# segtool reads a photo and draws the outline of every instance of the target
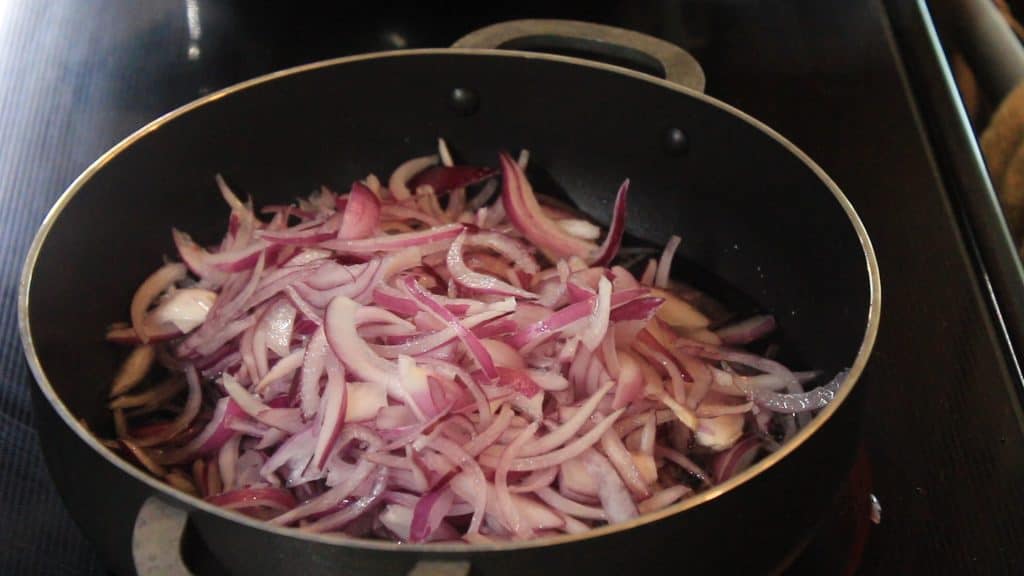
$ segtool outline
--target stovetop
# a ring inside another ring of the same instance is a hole
[[[522,0],[507,8],[487,3],[405,2],[336,3],[330,8],[206,0],[6,1],[0,4],[0,192],[0,298],[0,455],[0,574],[103,574],[99,559],[65,514],[46,474],[31,425],[27,373],[16,334],[15,303],[18,272],[35,228],[59,193],[106,148],[156,116],[209,91],[278,68],[339,55],[392,48],[445,45],[480,25],[517,17],[566,17],[604,22],[645,31],[684,45],[699,58],[708,76],[707,92],[758,117],[803,148],[835,179],[857,208],[874,242],[881,266],[883,302],[881,332],[862,385],[868,387],[862,455],[821,529],[792,567],[790,574],[1016,573],[1024,562],[1024,432],[1010,313],[1000,308],[1000,278],[989,269],[976,224],[966,212],[963,194],[987,185],[970,155],[973,145],[966,132],[943,120],[955,111],[920,2],[722,0],[597,1],[556,3]],[[881,523],[870,522],[870,493],[882,506]]]

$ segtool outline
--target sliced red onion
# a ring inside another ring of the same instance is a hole
[[[600,442],[601,448],[605,456],[614,468],[631,493],[639,500],[645,499],[650,495],[650,491],[644,478],[629,452],[613,429],[603,433]]]
[[[143,343],[148,342],[149,338],[148,327],[145,322],[147,309],[156,299],[161,294],[176,283],[184,279],[187,273],[186,267],[178,262],[165,265],[149,276],[137,289],[131,301],[130,314],[133,328],[136,334]]]
[[[546,391],[553,392],[563,391],[567,389],[569,385],[568,380],[559,373],[549,370],[535,369],[527,371],[530,377],[537,386]]]
[[[403,355],[398,357],[398,382],[406,394],[414,403],[413,409],[417,408],[422,420],[430,421],[445,413],[450,406],[438,405],[434,399],[427,372],[418,366],[412,358]]]
[[[600,228],[596,225],[586,220],[574,218],[562,218],[555,221],[561,229],[567,233],[577,238],[591,241],[600,238]]]
[[[686,404],[690,409],[694,409],[702,403],[707,395],[711,387],[712,376],[708,365],[702,360],[674,350],[673,356],[677,361],[682,370],[690,376],[691,383],[688,389],[686,397]]]
[[[347,401],[344,419],[350,422],[361,422],[374,419],[380,410],[387,405],[387,393],[385,387],[374,383],[356,381],[347,383]]]
[[[355,466],[351,473],[341,482],[322,494],[271,519],[270,522],[279,525],[289,525],[304,518],[328,511],[342,503],[368,477],[372,474],[376,466],[364,460]]]
[[[691,494],[693,490],[682,484],[669,487],[659,491],[654,494],[649,498],[639,503],[638,507],[640,514],[645,514],[662,509]]]
[[[692,411],[680,404],[668,394],[661,389],[651,395],[663,403],[666,407],[670,409],[680,422],[686,426],[689,430],[696,430],[699,424],[698,418]]]
[[[418,337],[407,339],[398,344],[376,345],[372,347],[377,353],[386,358],[396,358],[401,355],[407,355],[418,356],[441,347],[457,338],[457,330],[453,327],[449,326],[438,331],[430,332]],[[476,326],[507,314],[505,309],[497,309],[480,313],[466,318],[459,323],[470,330]]]
[[[414,299],[426,310],[435,315],[455,330],[458,337],[471,353],[484,373],[490,380],[494,380],[498,375],[490,355],[475,335],[463,326],[455,316],[442,305],[435,300],[432,295],[420,286],[412,276],[405,277],[404,285]]]
[[[409,537],[409,542],[422,542],[428,540],[429,536],[439,527],[451,508],[454,498],[454,493],[450,490],[446,483],[434,488],[418,500],[416,504],[410,526]]]
[[[611,322],[619,322],[635,320],[647,321],[652,317],[663,303],[665,299],[658,297],[652,296],[646,297],[638,298],[616,307],[611,310],[609,318]]]
[[[536,491],[537,497],[553,508],[574,517],[592,520],[607,521],[607,515],[603,509],[585,505],[565,497],[549,487],[545,487]]]
[[[293,495],[288,490],[271,487],[250,487],[229,491],[206,498],[211,503],[228,509],[243,510],[253,508],[267,508],[275,510],[287,510],[294,507],[297,503]]]
[[[596,305],[596,298],[588,300],[577,302],[563,308],[546,318],[521,328],[509,340],[510,344],[525,353],[530,348],[537,346],[547,338],[563,330],[575,322],[584,318],[593,312]]]
[[[160,459],[167,463],[176,463],[194,455],[206,455],[218,450],[235,432],[229,427],[233,421],[244,416],[244,411],[229,397],[222,397],[217,403],[210,421],[202,431],[186,445],[177,450],[168,452]]]
[[[236,485],[243,488],[263,484],[263,480],[259,475],[259,471],[266,459],[262,452],[258,450],[249,449],[242,452],[238,462],[238,476],[234,481]]]
[[[474,457],[478,455],[493,444],[505,431],[509,426],[514,415],[511,409],[505,406],[497,413],[497,415],[485,429],[463,447],[466,453]]]
[[[848,374],[848,370],[843,370],[828,383],[808,392],[787,394],[781,394],[765,390],[757,390],[752,393],[753,400],[760,406],[774,412],[791,413],[802,413],[821,409],[828,405],[834,398]]]
[[[719,329],[714,332],[724,343],[734,345],[743,345],[760,339],[774,331],[776,327],[776,323],[774,317],[770,315],[758,315],[745,320]]]
[[[274,365],[257,384],[254,390],[259,393],[272,383],[290,376],[304,366],[305,349],[298,349],[276,362]]]
[[[211,255],[192,240],[190,236],[176,229],[172,229],[172,234],[175,245],[182,260],[191,272],[200,278],[217,285],[221,284],[226,276],[225,272],[219,270],[211,260]]]
[[[261,278],[256,290],[255,289],[246,304],[250,306],[256,306],[282,293],[288,294],[294,291],[293,285],[304,280],[315,273],[320,263],[303,268],[295,269],[280,269]],[[303,310],[295,300],[291,298],[295,306]],[[310,318],[315,315],[305,314]]]
[[[396,168],[389,178],[388,188],[393,196],[400,201],[410,198],[411,194],[407,184],[412,177],[429,167],[438,163],[438,155],[431,155],[415,158],[407,161]]]
[[[647,330],[643,329],[637,334],[637,338],[633,345],[634,350],[647,359],[661,366],[663,370],[670,378],[671,390],[672,395],[676,398],[685,400],[686,391],[684,381],[692,381],[692,377],[682,372],[674,356],[661,345]]]
[[[627,351],[619,351],[620,369],[616,384],[615,394],[612,404],[613,409],[623,408],[634,402],[643,392],[646,384],[643,372],[640,367],[640,360]]]
[[[616,291],[622,291],[634,289],[639,289],[643,288],[639,282],[628,269],[619,266],[613,266],[610,270],[613,277],[612,279],[613,285]]]
[[[534,422],[526,427],[503,451],[495,471],[495,498],[505,526],[515,535],[524,539],[531,535],[530,527],[524,525],[521,521],[520,515],[513,502],[512,495],[508,488],[508,473],[512,462],[518,455],[522,447],[532,439],[540,423]]]
[[[308,343],[304,352],[300,378],[299,396],[302,413],[305,418],[311,418],[320,402],[320,382],[326,366],[327,356],[330,352],[325,331],[321,328],[316,331]]]
[[[482,339],[481,342],[487,350],[496,366],[517,369],[525,369],[527,365],[516,349],[501,341],[490,339]]]
[[[445,438],[435,437],[429,443],[464,471],[452,477],[451,487],[459,497],[473,505],[474,511],[466,535],[471,536],[476,535],[483,520],[484,515],[487,510],[489,486],[479,465],[473,457],[462,448]]]
[[[701,418],[716,418],[714,417],[730,414],[745,414],[752,411],[755,403],[751,402],[732,404],[723,404],[717,403],[705,402],[695,409],[697,416]]]
[[[624,409],[619,409],[604,418],[590,429],[587,433],[561,448],[541,455],[518,458],[511,463],[511,470],[518,471],[531,471],[558,465],[565,461],[578,455],[598,442],[602,434],[613,425],[622,413]]]
[[[406,316],[412,316],[419,310],[419,306],[411,299],[402,297],[398,291],[384,287],[376,287],[373,292],[373,303],[394,313]]]
[[[618,190],[613,210],[612,219],[607,235],[604,241],[590,259],[590,263],[595,266],[609,266],[614,259],[618,252],[625,229],[626,206],[630,181],[626,178]]]
[[[186,380],[179,377],[170,377],[159,384],[135,395],[120,395],[107,404],[110,409],[125,409],[149,406],[159,406],[176,396],[186,387]]]
[[[658,423],[657,415],[648,411],[646,420],[644,423],[640,440],[640,444],[639,448],[643,454],[653,455],[656,441],[656,436],[657,432],[656,427]]]
[[[273,249],[267,241],[260,240],[253,243],[234,250],[209,254],[204,253],[206,264],[222,272],[238,272],[252,269],[260,258]]]
[[[313,246],[336,237],[338,232],[323,227],[310,230],[305,229],[296,231],[296,230],[287,229],[278,231],[260,231],[258,237],[263,240],[271,244],[278,245],[305,246]]]
[[[269,459],[265,462],[260,471],[260,475],[269,482],[276,485],[281,483],[276,475],[278,470],[297,471],[296,477],[305,469],[312,458],[316,443],[316,430],[312,425],[304,430],[291,436],[276,449]],[[290,487],[294,482],[288,482]]]
[[[123,344],[142,344],[141,340],[135,332],[130,326],[121,326],[117,325],[109,327],[105,337],[107,341]],[[160,328],[151,326],[149,329],[149,342],[160,342],[175,338],[181,335],[180,331],[172,325],[161,327],[166,331],[160,332]]]
[[[799,380],[788,368],[773,360],[744,352],[681,340],[678,345],[679,349],[683,352],[710,359],[719,360],[741,364],[784,379],[791,390],[800,390]]]
[[[557,478],[559,469],[556,467],[546,469],[538,470],[531,473],[522,478],[517,484],[508,486],[511,493],[522,493],[529,494],[534,493],[538,490],[553,485]]]
[[[186,430],[192,423],[200,411],[202,399],[201,385],[198,374],[193,366],[188,366],[185,371],[188,388],[188,393],[185,404],[182,410],[169,425],[163,428],[162,432],[142,438],[135,438],[135,443],[141,447],[148,447],[163,443],[174,438]]]
[[[565,257],[573,255],[585,257],[592,253],[596,248],[593,244],[576,238],[566,233],[543,212],[523,171],[506,153],[501,153],[500,158],[502,167],[503,183],[502,204],[509,218],[518,231],[543,250],[557,257]]]
[[[667,288],[669,281],[669,275],[673,258],[677,249],[681,242],[680,236],[672,235],[666,245],[657,265],[654,281],[654,285],[659,288]]]
[[[378,502],[382,499],[388,480],[388,469],[380,468],[368,493],[339,511],[322,517],[311,523],[302,527],[303,530],[318,532],[339,529],[349,524],[364,514]]]
[[[429,227],[441,226],[443,223],[440,219],[419,209],[397,204],[386,204],[381,206],[381,220],[386,221],[388,225],[393,226],[411,220],[420,222]]]
[[[612,287],[611,282],[603,276],[599,279],[596,303],[590,315],[588,325],[581,334],[581,342],[592,351],[597,349],[608,330]]]
[[[639,280],[641,285],[650,286],[654,286],[657,267],[657,262],[653,259],[649,259]]]
[[[532,378],[529,372],[519,369],[501,367],[497,367],[498,379],[498,385],[502,387],[506,387],[527,398],[533,398],[542,390]],[[539,411],[539,407],[535,410]]]
[[[322,243],[320,247],[341,253],[354,254],[366,254],[376,252],[383,252],[396,251],[412,247],[427,247],[433,244],[450,240],[458,236],[465,227],[461,224],[456,223],[421,231],[355,240],[332,240]]]
[[[664,458],[674,463],[700,480],[707,485],[711,485],[710,479],[703,469],[694,462],[681,453],[676,450],[662,446],[655,447],[655,457]]]
[[[322,400],[322,406],[319,413],[322,417],[321,427],[318,434],[312,462],[316,469],[322,470],[334,447],[344,425],[347,408],[347,386],[344,375],[343,368],[332,356],[328,360],[326,368],[327,380]]]
[[[360,378],[386,386],[389,394],[405,401],[410,408],[418,412],[419,419],[425,419],[417,404],[408,394],[398,378],[398,367],[377,355],[358,334],[357,326],[373,315],[372,308],[364,307],[344,297],[339,297],[332,301],[326,313],[325,332],[330,347],[341,361]],[[394,320],[402,322],[397,316]],[[380,313],[385,311],[377,309]]]
[[[520,289],[492,276],[475,272],[465,265],[462,252],[466,234],[464,230],[452,243],[447,254],[447,267],[454,281],[460,285],[477,293],[510,296],[528,299],[536,299],[537,295],[525,290]]]
[[[158,327],[171,325],[180,333],[188,333],[204,322],[217,297],[216,293],[208,290],[193,288],[185,288],[174,291],[155,308],[149,314],[144,322],[147,338],[151,338],[154,333],[159,334],[166,333],[169,329],[150,328],[154,325]]]
[[[369,237],[374,231],[379,223],[381,207],[380,202],[371,189],[361,182],[357,181],[353,183],[343,215],[341,226],[337,234],[338,240],[355,240]]]
[[[517,329],[515,321],[509,318],[500,319],[484,323],[472,329],[472,332],[479,338],[484,339],[510,335],[514,334]]]
[[[222,197],[231,209],[234,215],[252,217],[252,209],[247,203],[243,203],[234,193],[228,185],[222,175],[218,173],[215,176],[215,180]]]
[[[657,313],[657,317],[673,327],[688,329],[697,329],[706,328],[710,323],[710,319],[698,310],[695,306],[665,290],[653,289],[651,295],[663,298],[663,302]]]
[[[367,272],[373,273],[380,262],[375,260],[369,263],[363,263],[347,266],[332,262],[325,263],[317,268],[314,273],[306,277],[303,283],[310,288],[320,291],[327,291],[355,283],[361,275]]]
[[[443,166],[447,167],[451,167],[455,165],[452,155],[444,138],[438,138],[438,156]]]
[[[314,248],[304,248],[293,256],[281,262],[282,268],[300,268],[307,267],[314,264],[319,263],[331,258],[332,254],[330,251]]]
[[[294,207],[276,206],[265,223],[218,178],[218,186],[231,211],[225,236],[207,250],[176,230],[173,236],[183,261],[167,279],[145,285],[131,311],[134,326],[116,325],[107,332],[109,340],[138,346],[112,386],[119,395],[144,381],[154,361],[179,376],[111,401],[119,449],[174,487],[213,498],[214,502],[303,530],[427,542],[455,540],[477,543],[568,533],[662,509],[692,493],[677,477],[674,464],[711,484],[700,466],[711,463],[717,482],[732,476],[777,443],[766,435],[781,426],[788,437],[835,394],[843,378],[808,393],[801,387],[818,373],[795,373],[773,360],[721,345],[747,343],[769,332],[774,321],[766,315],[710,332],[727,314],[706,304],[709,298],[682,284],[666,289],[677,237],[638,280],[624,267],[609,268],[623,237],[628,181],[621,186],[602,246],[588,242],[601,232],[572,209],[535,195],[521,168],[502,154],[503,202],[481,209],[493,182],[467,206],[464,187],[489,171],[456,166],[442,140],[437,157],[414,159],[392,174],[390,192],[371,176],[340,196],[324,187]],[[443,208],[437,196],[452,191]],[[192,481],[177,466],[192,467]],[[199,281],[186,280],[186,267]]]
[[[264,331],[266,346],[280,357],[288,356],[291,352],[291,346],[297,309],[286,299],[282,298],[275,304],[268,309],[260,323],[260,329]]]
[[[236,487],[235,476],[236,476],[239,447],[241,439],[241,435],[234,435],[222,446],[218,454],[217,463],[222,481],[224,490],[229,490]]]
[[[385,407],[378,411],[376,422],[378,431],[384,439],[390,441],[384,448],[387,452],[403,448],[410,449],[414,443],[418,446],[425,442],[424,434],[428,429],[441,430],[435,426],[448,415],[451,407],[450,403],[436,410],[436,413],[427,420],[417,421],[414,414],[402,406],[391,406]]]
[[[520,456],[525,457],[546,453],[566,443],[573,438],[594,413],[598,405],[612,388],[615,383],[607,382],[584,402],[574,414],[559,427],[550,431],[540,438],[525,445],[520,452]]]
[[[122,448],[128,452],[134,459],[139,464],[152,474],[161,478],[167,475],[167,470],[160,465],[145,448],[140,447],[131,440],[122,437],[118,442]]]
[[[114,378],[110,391],[109,396],[113,398],[131,390],[143,380],[153,365],[156,355],[154,347],[150,345],[141,345],[134,348],[122,364]]]
[[[610,522],[622,522],[637,517],[639,513],[633,500],[616,471],[606,458],[594,450],[586,450],[582,455],[584,465],[590,474],[597,479],[598,489],[598,495],[607,517]]]
[[[505,234],[481,230],[467,237],[465,242],[466,246],[487,248],[510,260],[518,268],[524,272],[533,275],[539,271],[539,267],[530,249],[519,241]]]
[[[716,454],[710,469],[712,475],[717,483],[722,483],[734,476],[748,467],[756,457],[762,444],[761,439],[752,435],[744,438],[734,444],[729,450]]]
[[[265,404],[257,397],[248,392],[232,375],[225,373],[222,377],[221,381],[227,393],[243,411],[255,419],[270,426],[287,430],[293,433],[297,432],[301,427],[301,421],[296,410],[272,408]]]
[[[497,170],[489,167],[481,167],[461,165],[453,166],[431,166],[421,171],[408,181],[407,188],[415,190],[423,186],[430,186],[438,194],[476,184],[484,181],[497,175]]]
[[[709,448],[716,452],[722,451],[732,446],[742,434],[744,425],[744,419],[742,415],[736,414],[728,414],[712,418],[700,418],[698,426],[694,431],[694,437],[698,444]]]

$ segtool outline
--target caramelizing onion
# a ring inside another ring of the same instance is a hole
[[[266,207],[264,220],[218,176],[218,188],[232,211],[226,233],[218,245],[202,247],[181,231],[172,231],[180,262],[167,263],[142,282],[130,304],[130,322],[111,326],[109,341],[132,346],[109,391],[119,441],[110,444],[172,486],[238,512],[302,530],[413,542],[460,541],[474,543],[578,532],[659,510],[738,474],[793,433],[797,422],[831,402],[846,373],[805,393],[817,373],[791,371],[777,361],[739,348],[773,333],[776,321],[767,314],[719,327],[700,310],[704,295],[674,289],[668,275],[681,238],[675,236],[640,276],[614,263],[623,238],[629,180],[618,190],[607,233],[569,209],[536,195],[525,173],[526,153],[516,162],[502,152],[498,169],[455,164],[443,140],[437,154],[408,160],[396,169],[385,186],[372,174],[340,195],[324,188],[294,205]],[[500,199],[491,203],[498,175],[502,183]]]

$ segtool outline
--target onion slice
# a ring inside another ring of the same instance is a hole
[[[443,139],[436,154],[408,160],[393,171],[386,189],[372,173],[341,195],[324,186],[292,205],[277,204],[258,211],[217,177],[217,186],[230,211],[221,241],[202,247],[181,231],[171,231],[181,262],[163,265],[141,283],[129,306],[130,321],[110,325],[107,341],[128,346],[126,358],[113,380],[108,401],[117,439],[105,443],[173,487],[273,524],[346,537],[381,537],[406,542],[461,541],[488,546],[561,532],[572,534],[664,509],[696,491],[730,479],[795,432],[836,397],[847,372],[810,391],[821,372],[793,371],[772,358],[740,348],[774,331],[775,319],[766,314],[723,326],[730,313],[709,296],[669,277],[680,239],[673,235],[657,260],[649,247],[622,249],[630,181],[621,182],[605,233],[573,207],[536,193],[525,175],[526,150],[518,163],[500,153],[501,201],[492,202],[500,183],[493,168],[456,165]],[[481,192],[467,201],[467,186],[486,181]],[[631,267],[648,261],[640,277]]]
[[[398,200],[405,200],[411,197],[410,189],[407,184],[412,177],[433,165],[437,164],[439,157],[436,155],[431,155],[411,159],[398,166],[391,175],[388,183],[388,187],[392,195]]]
[[[613,209],[612,220],[605,240],[589,260],[592,266],[609,266],[617,254],[620,247],[625,228],[626,207],[630,180],[626,178],[621,185],[617,193]]]
[[[578,239],[567,233],[545,214],[538,202],[532,188],[523,171],[506,153],[502,152],[500,156],[503,180],[502,204],[509,218],[518,231],[538,247],[557,258],[573,256],[588,257],[596,248],[592,243]]]
[[[769,410],[785,413],[800,413],[822,409],[832,401],[848,374],[848,370],[842,371],[828,383],[804,393],[781,394],[765,390],[756,390],[752,395],[755,403]]]
[[[379,223],[381,207],[379,200],[370,188],[361,182],[355,181],[352,185],[343,215],[341,225],[336,237],[340,240],[353,240],[365,238],[371,235]]]
[[[176,283],[184,279],[187,273],[186,265],[179,263],[171,263],[165,265],[150,275],[137,289],[131,301],[130,312],[132,326],[140,340],[144,343],[149,342],[149,329],[145,322],[146,310],[158,296]]]
[[[467,233],[463,231],[452,243],[448,250],[446,262],[449,273],[454,281],[464,287],[481,294],[495,294],[505,296],[512,296],[527,299],[536,299],[537,295],[509,284],[495,277],[473,271],[463,262],[463,247]]]
[[[498,374],[491,357],[487,350],[475,335],[459,322],[457,318],[434,298],[430,293],[420,286],[412,276],[405,276],[404,285],[412,297],[426,310],[439,318],[455,330],[457,335],[473,356],[489,380],[496,380]]]
[[[492,168],[460,165],[452,166],[430,166],[416,174],[407,184],[407,189],[415,190],[423,186],[430,186],[438,194],[465,187],[482,182],[496,175],[497,171]]]

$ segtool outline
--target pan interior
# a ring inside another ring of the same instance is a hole
[[[607,70],[542,59],[460,54],[424,53],[355,61],[303,71],[226,94],[165,122],[113,156],[78,188],[57,217],[40,247],[30,287],[28,321],[39,362],[51,384],[73,415],[101,433],[111,431],[105,393],[123,351],[103,341],[106,325],[127,318],[130,296],[143,278],[174,252],[170,231],[175,226],[205,243],[218,240],[228,215],[212,179],[219,172],[260,205],[289,201],[324,184],[341,191],[371,171],[383,177],[402,160],[434,151],[437,137],[444,136],[463,162],[495,165],[498,150],[531,150],[530,176],[539,192],[565,197],[601,224],[607,223],[615,191],[625,177],[632,179],[628,223],[631,241],[660,247],[672,233],[683,237],[676,277],[717,294],[742,311],[763,310],[775,314],[781,327],[782,359],[799,369],[812,368],[832,373],[852,364],[864,337],[872,288],[860,240],[841,204],[811,168],[777,141],[734,114],[691,96]],[[454,88],[472,90],[479,98],[478,112],[463,117],[449,103]],[[688,147],[682,155],[666,152],[663,134],[674,127],[686,133]]]

